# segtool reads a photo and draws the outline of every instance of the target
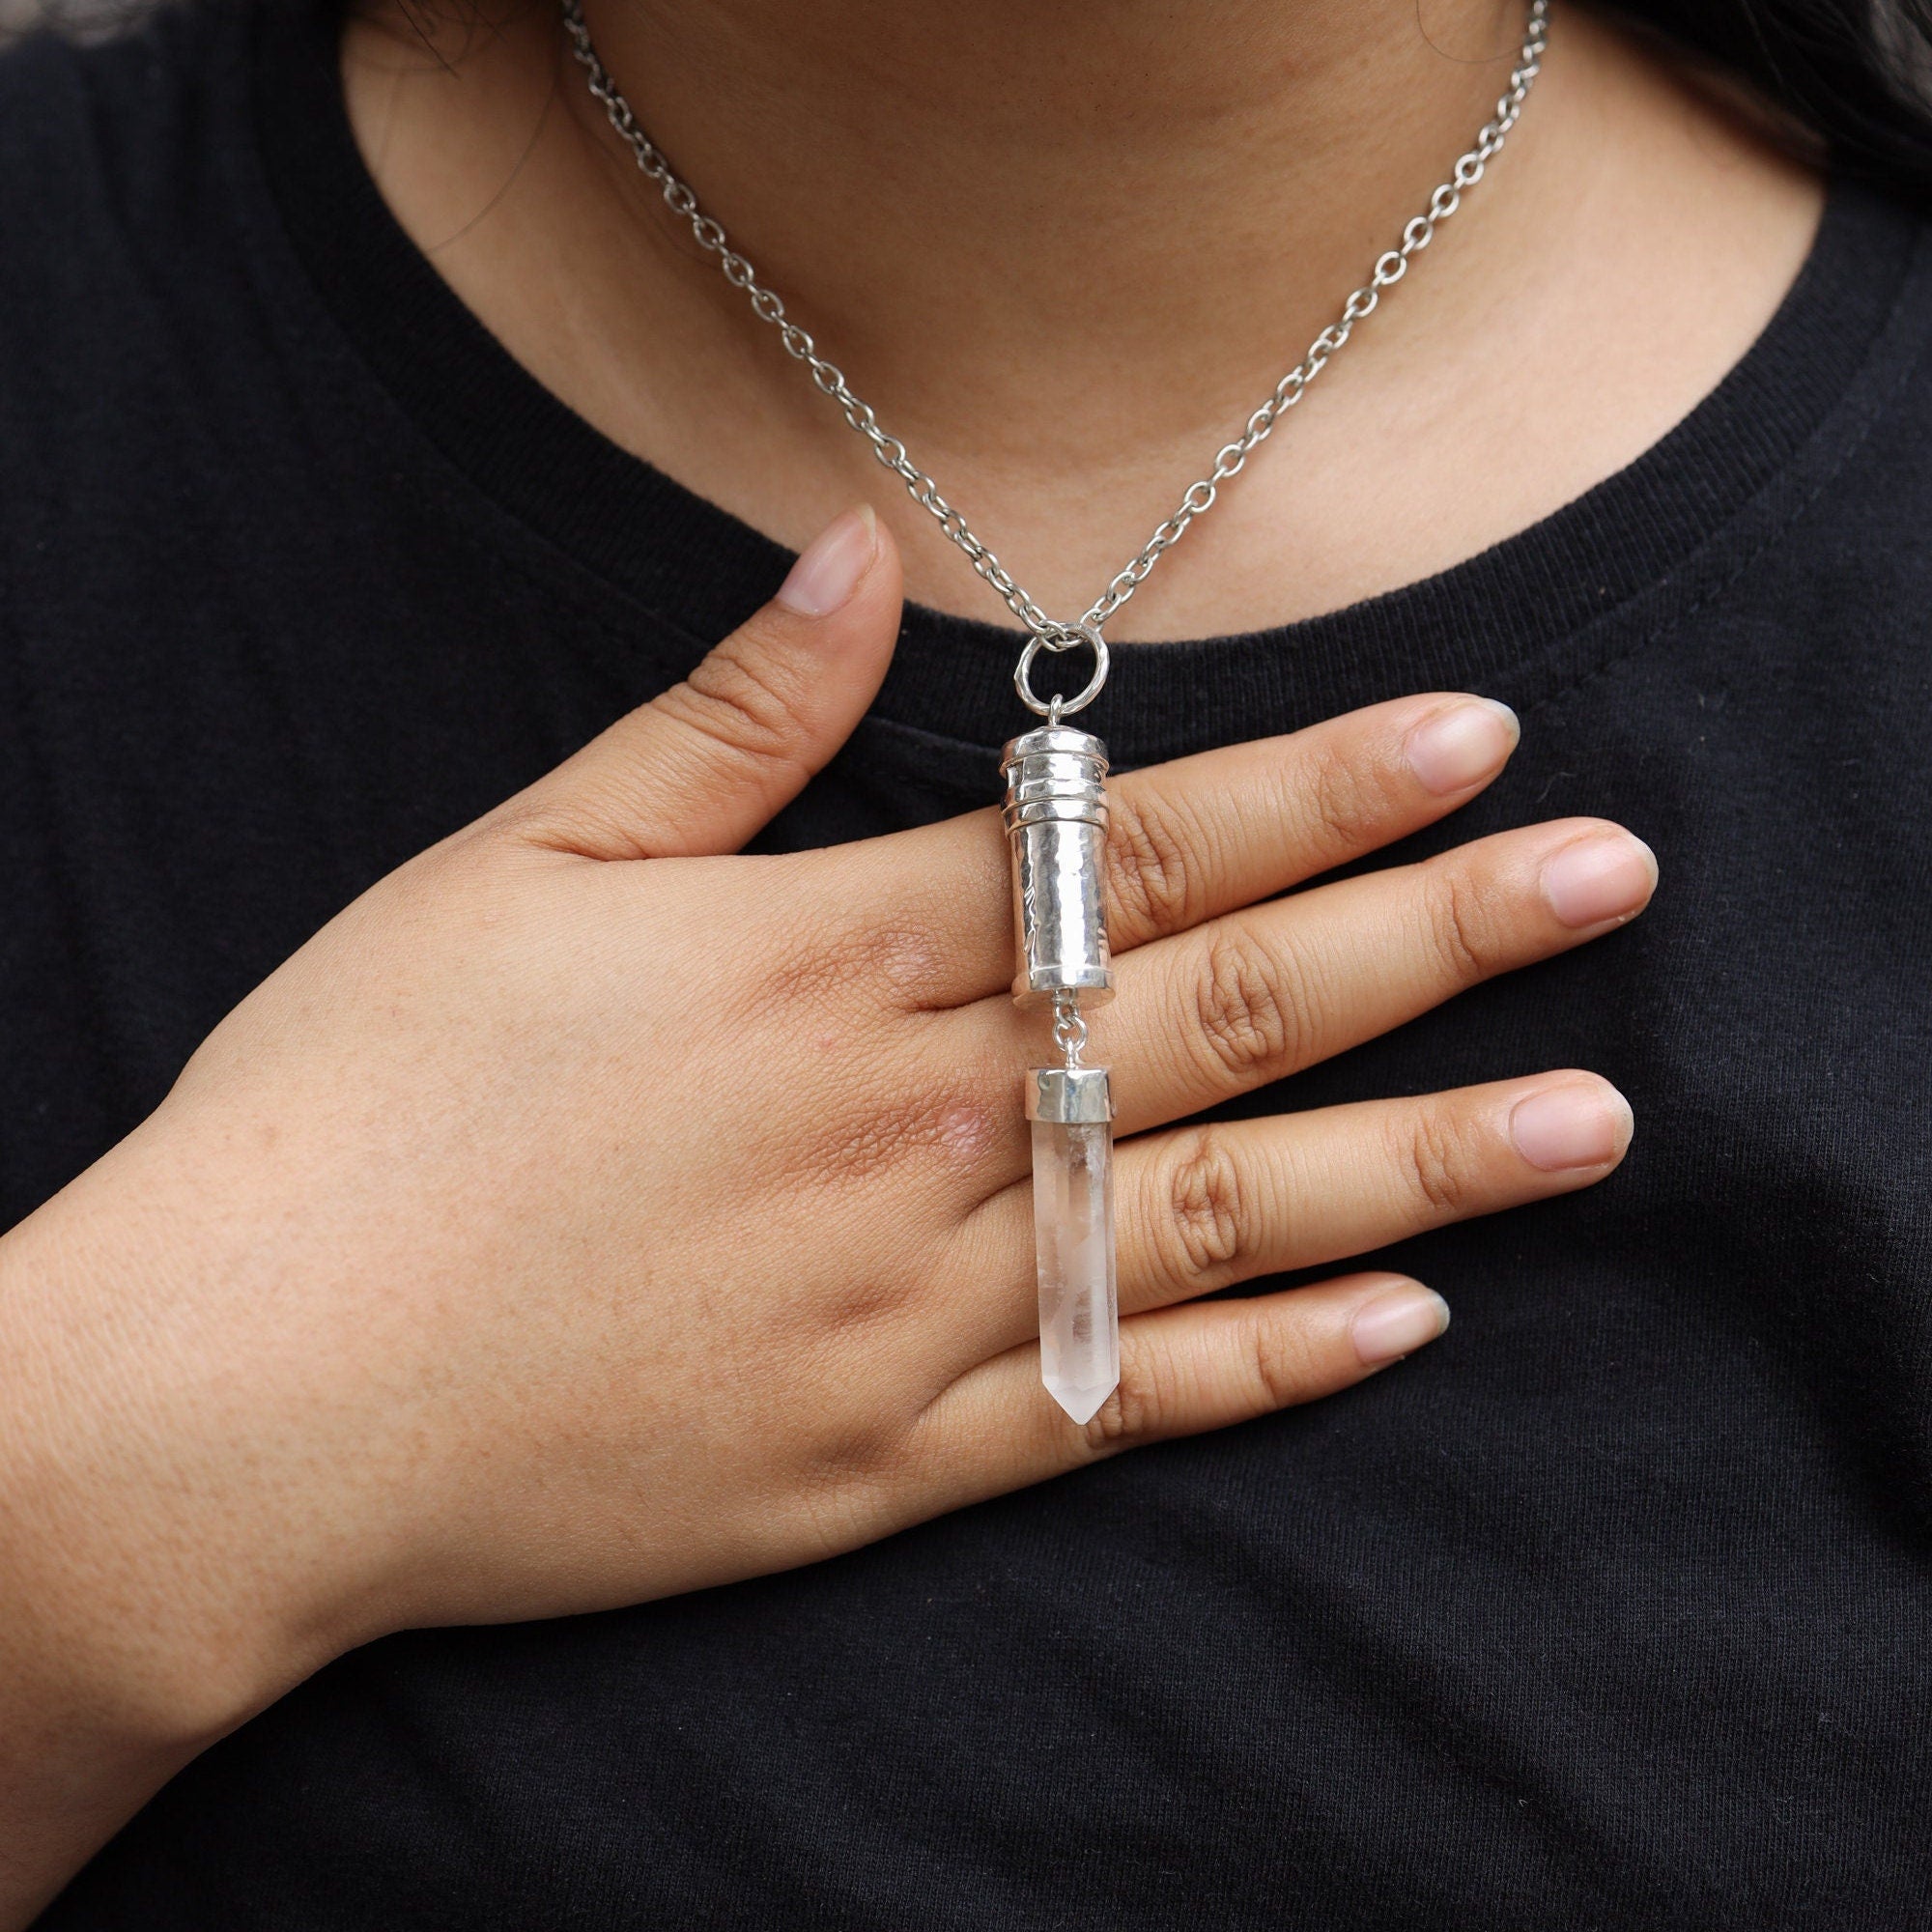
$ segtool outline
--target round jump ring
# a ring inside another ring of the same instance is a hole
[[[1035,635],[1028,641],[1020,657],[1013,675],[1014,690],[1022,702],[1037,716],[1050,718],[1054,723],[1088,706],[1103,688],[1109,672],[1109,650],[1097,625],[1085,622],[1074,625],[1058,625],[1046,636]],[[1030,679],[1035,663],[1041,651],[1059,653],[1083,643],[1093,650],[1095,665],[1088,684],[1072,696],[1042,700],[1034,693]]]

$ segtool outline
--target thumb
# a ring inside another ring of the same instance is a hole
[[[526,837],[603,860],[722,854],[739,849],[829,761],[849,734],[879,689],[895,643],[901,609],[901,575],[895,546],[867,504],[841,514],[800,554],[773,601],[714,647],[686,679],[616,723],[522,796],[515,810]]]

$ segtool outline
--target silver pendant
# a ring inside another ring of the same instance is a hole
[[[1113,986],[1105,925],[1106,748],[1097,737],[1055,722],[1009,742],[1001,765],[1007,783],[1004,815],[1012,858],[1017,960],[1013,998],[1023,1008],[1052,1009],[1061,1065],[1035,1068],[1026,1076],[1025,1112],[1031,1122],[1042,1381],[1075,1424],[1090,1421],[1120,1381],[1112,1175],[1112,1103],[1108,1069],[1082,1064],[1088,1030],[1080,1008],[1112,998]]]

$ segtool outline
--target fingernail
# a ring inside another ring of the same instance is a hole
[[[823,617],[837,611],[848,600],[877,551],[876,517],[867,503],[842,513],[798,556],[777,594],[777,601],[790,610],[807,616]]]
[[[1428,791],[1439,796],[1461,791],[1493,774],[1509,756],[1520,735],[1517,715],[1506,705],[1485,698],[1471,698],[1431,715],[1409,732],[1405,751],[1410,769]]]
[[[1635,914],[1647,902],[1656,885],[1659,869],[1649,847],[1627,832],[1592,835],[1561,847],[1545,862],[1541,882],[1548,901],[1558,920],[1575,929]]]
[[[1356,1310],[1350,1324],[1351,1337],[1359,1359],[1364,1365],[1379,1365],[1409,1353],[1439,1337],[1450,1321],[1446,1303],[1431,1290],[1411,1284],[1376,1296]]]
[[[1517,1102],[1509,1117],[1509,1134],[1520,1156],[1536,1169],[1551,1172],[1605,1165],[1619,1158],[1630,1142],[1634,1119],[1626,1097],[1605,1083],[1573,1081],[1532,1093]]]

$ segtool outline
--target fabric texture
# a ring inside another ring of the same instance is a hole
[[[1417,688],[1474,688],[1519,709],[1524,743],[1491,793],[1388,859],[1573,810],[1623,820],[1659,851],[1662,893],[1632,929],[1496,983],[1244,1104],[1257,1113],[1585,1065],[1622,1086],[1639,1123],[1628,1164],[1602,1187],[1391,1250],[1454,1306],[1454,1329],[1421,1357],[1320,1406],[1127,1457],[808,1570],[613,1615],[394,1637],[343,1659],[189,1768],[99,1855],[43,1920],[58,1932],[836,1928],[864,1932],[1471,1927],[1495,1932],[1930,1925],[1932,1755],[1932,1166],[1927,1157],[1932,696],[1932,268],[1915,221],[1841,186],[1802,280],[1742,365],[1658,448],[1544,523],[1444,575],[1330,616],[1250,637],[1124,650],[1094,723],[1125,766],[1279,730]],[[0,62],[0,1222],[24,1215],[139,1120],[220,1015],[349,898],[673,680],[781,581],[782,551],[598,437],[513,365],[394,227],[353,150],[326,16],[262,0],[167,13],[104,47],[29,41]],[[987,804],[1014,716],[1008,634],[915,609],[874,715],[763,842],[781,848],[847,839]]]

